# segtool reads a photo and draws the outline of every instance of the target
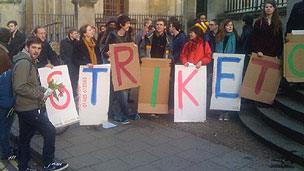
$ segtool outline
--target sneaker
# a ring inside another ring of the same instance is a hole
[[[60,163],[54,162],[52,163],[51,163],[47,166],[44,167],[44,170],[47,171],[61,171],[69,167],[70,166],[66,163]]]
[[[230,120],[229,113],[227,111],[224,115],[224,121],[226,121]]]
[[[160,117],[156,114],[151,114],[150,116],[153,118],[158,118]]]
[[[218,120],[223,121],[224,117],[224,114],[220,114]]]
[[[15,160],[17,156],[13,154],[12,154],[8,156],[7,159],[8,160]]]
[[[124,125],[130,124],[131,123],[127,120],[129,119],[126,119],[120,122],[120,123]]]
[[[137,113],[135,113],[128,116],[128,118],[132,120],[139,120],[140,119],[140,115]]]
[[[120,119],[113,119],[115,122],[120,123],[124,125],[126,125],[130,123],[127,118],[124,118]]]

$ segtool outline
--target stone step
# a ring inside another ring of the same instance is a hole
[[[292,117],[293,117],[298,120],[301,120],[303,123],[304,121],[304,104],[302,100],[297,100],[291,97],[288,97],[284,95],[277,95],[275,99],[275,104],[278,108],[282,109],[285,113]]]
[[[287,96],[297,100],[304,101],[304,90],[301,86],[301,88],[292,86],[291,87],[287,87],[285,90],[286,97]]]
[[[243,111],[239,113],[239,116],[243,124],[255,134],[265,142],[273,147],[283,154],[284,156],[290,160],[298,163],[302,165],[304,165],[304,145],[296,142],[284,135],[275,130],[265,123],[262,118],[258,113],[251,113],[247,111]]]
[[[302,122],[293,118],[290,117],[279,109],[271,108],[257,108],[257,109],[264,118],[266,122],[270,125],[276,130],[280,131],[283,134],[288,136],[289,137],[302,144],[304,144],[304,122]]]

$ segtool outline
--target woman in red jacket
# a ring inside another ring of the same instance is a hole
[[[195,65],[197,69],[201,67],[202,65],[206,65],[211,62],[212,58],[211,57],[212,52],[208,42],[206,42],[203,38],[202,33],[199,27],[193,26],[190,30],[189,37],[190,35],[190,40],[185,44],[181,53],[180,58],[181,61],[184,66],[188,67],[190,63]]]

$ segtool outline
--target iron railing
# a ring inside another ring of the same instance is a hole
[[[225,13],[238,13],[253,12],[261,10],[262,7],[264,3],[264,0],[226,0],[226,9]],[[287,6],[287,0],[276,0],[278,9],[279,8],[282,8]]]
[[[183,24],[184,18],[181,16],[175,16],[163,15],[145,14],[128,14],[128,15],[131,19],[131,25],[134,30],[135,34],[141,29],[143,28],[144,20],[146,18],[150,18],[154,21],[155,21],[159,18],[163,18],[168,21],[172,20],[174,18],[178,20],[182,24]],[[95,22],[96,26],[98,26],[107,22],[107,19],[111,16],[109,16],[102,14],[97,14],[99,13],[95,14]],[[118,15],[114,15],[112,16],[116,16]],[[184,28],[183,25],[182,28]]]
[[[75,20],[74,15],[65,15],[45,14],[33,14],[33,28],[34,28],[39,25],[40,26],[44,26],[46,29],[49,42],[50,41],[54,41],[59,42],[66,37],[67,33],[67,31],[71,28],[76,28]]]

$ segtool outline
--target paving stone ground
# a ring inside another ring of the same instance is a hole
[[[298,168],[281,169],[275,168],[270,168],[268,161],[264,161],[253,156],[239,152],[224,146],[212,143],[209,141],[186,132],[168,127],[151,121],[146,119],[142,119],[139,121],[135,121],[128,125],[118,125],[118,127],[107,129],[100,128],[99,130],[89,129],[75,125],[69,128],[64,134],[57,136],[56,143],[56,159],[68,162],[71,167],[67,170],[92,171],[118,171],[122,170],[143,171],[169,171],[188,170],[192,171],[201,170],[208,170],[212,171],[217,170],[240,170],[244,171],[257,170],[302,170]],[[36,135],[32,142],[32,147],[37,151],[41,153],[43,143],[42,136]]]

